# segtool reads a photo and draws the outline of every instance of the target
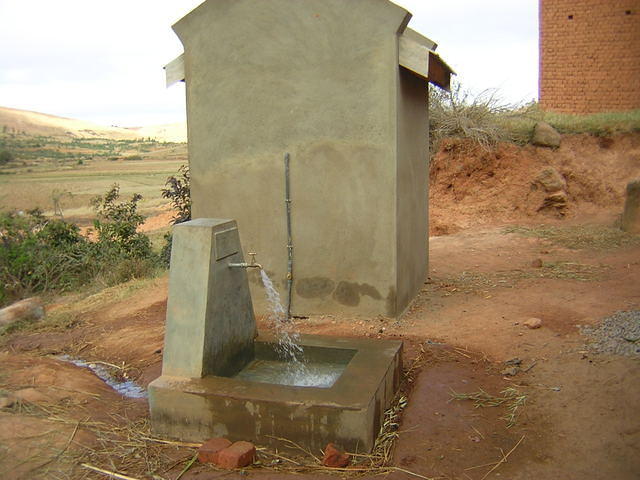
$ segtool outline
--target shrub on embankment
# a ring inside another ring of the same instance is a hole
[[[449,93],[432,87],[429,93],[430,140],[432,154],[436,153],[443,139],[452,137],[468,139],[486,148],[493,146],[500,142],[510,142],[522,145],[530,142],[535,124],[541,121],[547,122],[561,134],[589,134],[599,136],[607,136],[623,133],[640,131],[640,110],[582,115],[573,115],[542,111],[537,103],[533,102],[517,105],[505,103],[497,90],[487,90],[474,95],[455,82]]]

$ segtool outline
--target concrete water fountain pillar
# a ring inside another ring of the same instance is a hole
[[[149,384],[148,390],[152,429],[156,435],[194,442],[220,436],[283,448],[278,439],[287,438],[316,452],[332,441],[351,451],[371,451],[384,418],[384,412],[390,406],[399,387],[402,366],[401,341],[339,338],[301,335],[298,342],[308,368],[331,368],[335,373],[330,383],[310,382],[307,376],[302,383],[279,383],[272,378],[257,379],[248,372],[254,366],[276,363],[279,370],[288,370],[289,364],[279,356],[278,339],[265,335],[256,339],[256,326],[245,268],[260,266],[252,262],[244,263],[236,221],[201,218],[174,227],[162,375]]]
[[[206,219],[194,220],[174,226],[173,239],[162,375],[175,377],[200,378],[210,375],[231,376],[243,368],[254,357],[254,339],[257,332],[245,268],[230,268],[228,264],[242,262],[243,258],[237,225],[234,220]]]

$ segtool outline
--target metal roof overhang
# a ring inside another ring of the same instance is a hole
[[[399,62],[400,66],[414,73],[428,81],[448,91],[450,90],[451,75],[456,73],[447,65],[435,51],[437,44],[425,37],[410,29],[406,29],[399,39]]]

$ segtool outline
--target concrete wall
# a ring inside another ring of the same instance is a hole
[[[640,108],[640,0],[540,0],[540,102],[543,109],[552,111],[579,114],[636,109]]]
[[[424,125],[398,127],[400,104],[398,62],[398,35],[411,17],[405,10],[386,0],[209,0],[173,26],[183,43],[187,94],[189,152],[192,177],[193,217],[236,218],[244,250],[258,251],[258,257],[285,299],[287,259],[283,153],[291,152],[291,182],[294,253],[294,290],[292,313],[302,314],[344,311],[366,314],[399,314],[424,274],[409,264],[425,258],[423,252],[407,252],[426,242],[426,211],[412,204],[418,198],[427,198],[404,170],[417,162],[427,162],[423,147],[409,147],[399,153],[398,135],[422,145],[428,128],[423,116],[416,117]],[[263,292],[256,274],[251,272],[252,293],[257,313],[264,310]],[[401,301],[398,297],[398,277],[403,281]],[[398,264],[400,249],[407,265]],[[398,226],[401,220],[412,226]]]
[[[400,313],[419,292],[427,276],[428,252],[428,90],[428,83],[422,78],[407,70],[400,68],[399,73],[398,110],[397,208],[397,258],[398,258],[396,311]]]

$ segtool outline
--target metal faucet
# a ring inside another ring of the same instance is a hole
[[[263,269],[261,265],[257,263],[256,263],[255,259],[256,253],[252,252],[248,252],[248,256],[250,256],[250,263],[245,262],[239,263],[229,263],[228,266],[230,268],[257,268],[261,270]]]

